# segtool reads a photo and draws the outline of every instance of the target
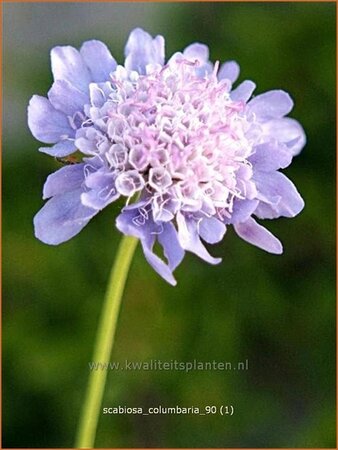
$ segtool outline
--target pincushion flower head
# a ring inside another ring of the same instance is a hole
[[[269,252],[278,254],[283,251],[280,241],[255,220],[295,216],[302,210],[304,203],[293,183],[278,170],[287,167],[305,144],[305,133],[297,120],[286,117],[294,106],[290,96],[282,90],[274,90],[252,97],[256,85],[249,79],[232,88],[239,74],[238,64],[232,61],[222,64],[209,62],[208,47],[199,43],[192,44],[165,62],[163,36],[152,37],[140,28],[131,32],[126,45],[124,66],[118,65],[104,43],[94,40],[85,42],[79,51],[70,46],[54,47],[51,52],[51,62],[54,81],[47,98],[33,95],[28,110],[28,123],[33,136],[47,145],[39,150],[60,159],[78,152],[77,164],[66,165],[48,177],[43,190],[43,199],[49,199],[34,219],[36,237],[45,243],[57,245],[73,237],[100,211],[119,198],[124,198],[125,205],[116,220],[116,226],[122,233],[140,238],[146,259],[160,275],[170,283],[175,284],[172,272],[182,261],[185,251],[192,252],[213,265],[221,261],[209,254],[203,243],[214,244],[222,240],[228,226],[232,226],[241,238]],[[156,241],[163,247],[163,259],[153,252]]]

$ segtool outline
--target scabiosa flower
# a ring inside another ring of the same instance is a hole
[[[222,259],[211,257],[202,241],[213,244],[222,240],[228,225],[232,225],[241,238],[271,253],[283,253],[280,241],[255,220],[295,216],[302,210],[304,203],[292,182],[278,170],[287,167],[305,144],[305,132],[296,120],[285,117],[294,106],[290,96],[281,90],[270,91],[251,98],[256,85],[248,79],[232,89],[240,70],[236,62],[210,63],[208,47],[198,43],[190,45],[181,53],[176,53],[165,63],[163,36],[153,38],[140,28],[131,32],[126,45],[124,66],[118,65],[104,44],[96,40],[85,42],[79,51],[70,46],[56,47],[50,52],[54,81],[47,98],[35,95],[31,99],[28,110],[28,122],[32,133],[38,140],[51,145],[39,150],[55,157],[65,157],[79,151],[83,157],[77,164],[67,165],[48,177],[43,190],[43,198],[49,200],[34,218],[36,236],[45,243],[55,245],[66,241],[78,233],[100,210],[122,197],[126,205],[116,220],[116,226],[122,233],[140,238],[146,259],[160,275],[170,283],[175,284],[172,272],[181,262],[187,249],[213,265]],[[163,247],[163,259],[152,251],[156,241]]]

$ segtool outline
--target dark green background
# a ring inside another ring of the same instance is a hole
[[[42,205],[41,195],[44,179],[59,166],[52,158],[37,152],[39,143],[31,136],[26,124],[26,106],[33,93],[45,95],[52,81],[49,64],[49,51],[54,45],[68,44],[79,46],[86,39],[97,38],[106,42],[121,63],[124,43],[131,29],[140,25],[153,34],[162,34],[166,37],[167,56],[193,42],[200,41],[209,44],[212,60],[236,59],[242,67],[241,80],[248,78],[257,82],[257,93],[280,87],[291,93],[296,105],[291,115],[303,123],[309,143],[285,173],[296,183],[306,202],[305,210],[296,218],[266,222],[268,228],[283,240],[285,251],[281,257],[268,254],[242,241],[230,229],[222,243],[210,249],[214,255],[223,256],[223,263],[213,268],[189,253],[176,273],[179,286],[171,288],[149,267],[138,248],[123,301],[113,359],[140,361],[152,359],[189,361],[193,359],[225,361],[250,360],[247,372],[110,372],[103,405],[153,406],[233,404],[236,412],[232,417],[136,416],[101,416],[96,445],[104,447],[335,447],[335,168],[335,3],[286,3],[60,4],[4,4],[4,79],[3,226],[4,285],[3,294],[3,446],[8,447],[71,447],[88,374],[94,337],[107,279],[120,237],[113,224],[121,205],[112,205],[100,214],[74,239],[58,247],[49,247],[34,239],[32,217]]]

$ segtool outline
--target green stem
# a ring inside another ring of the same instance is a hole
[[[113,268],[110,275],[105,300],[101,314],[97,334],[93,357],[93,362],[98,363],[108,363],[110,359],[111,353],[113,346],[120,306],[125,284],[132,259],[138,241],[135,237],[124,236],[120,244]],[[93,448],[95,439],[107,374],[107,370],[92,370],[90,373],[85,399],[80,420],[76,442],[76,448]]]

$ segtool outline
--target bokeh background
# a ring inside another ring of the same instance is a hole
[[[78,47],[85,40],[97,38],[107,43],[116,59],[122,63],[124,44],[131,29],[139,25],[152,33],[165,35],[168,56],[192,42],[199,41],[209,44],[212,60],[236,59],[242,67],[241,79],[253,79],[258,85],[257,93],[278,87],[290,92],[295,101],[294,115],[305,127],[309,144],[285,172],[296,183],[306,202],[306,209],[295,219],[280,219],[266,225],[281,238],[285,249],[283,256],[270,255],[242,241],[230,230],[222,243],[212,249],[213,254],[224,257],[221,265],[213,267],[188,254],[176,274],[179,286],[171,288],[147,265],[139,248],[134,260],[123,302],[113,360],[147,361],[151,359],[168,360],[234,361],[249,360],[249,370],[242,372],[110,372],[103,405],[153,406],[234,404],[235,414],[231,417],[209,416],[101,416],[96,445],[105,447],[335,447],[335,145],[335,3],[90,3],[3,4],[4,36],[3,227],[3,447],[72,447],[89,369],[94,337],[107,279],[120,237],[113,222],[121,205],[112,205],[100,214],[73,240],[58,247],[48,247],[33,237],[32,217],[42,205],[41,194],[45,177],[60,166],[54,159],[38,152],[39,143],[31,136],[26,124],[26,107],[33,93],[45,95],[52,82],[48,52],[55,45],[70,44]]]

